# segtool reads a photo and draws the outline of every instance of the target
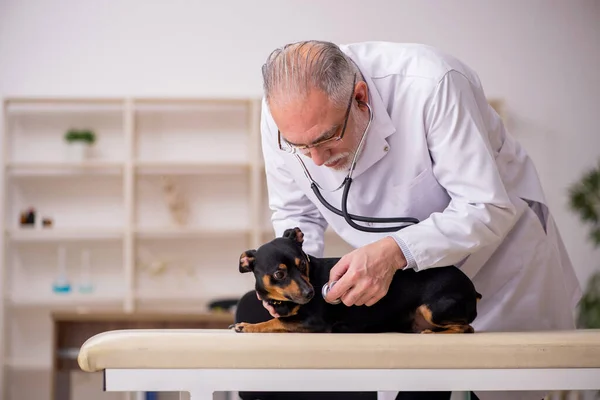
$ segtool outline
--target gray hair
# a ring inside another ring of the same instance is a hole
[[[284,102],[306,97],[312,89],[318,89],[324,92],[336,107],[346,107],[354,75],[357,74],[357,81],[361,79],[360,71],[349,57],[343,53],[338,46],[330,42],[311,40],[288,44],[275,50],[270,54],[262,68],[264,96],[268,105],[274,98],[276,102]]]

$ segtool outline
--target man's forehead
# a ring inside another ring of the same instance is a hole
[[[318,96],[312,96],[304,100],[300,99],[283,103],[273,103],[270,107],[272,117],[280,127],[298,125],[302,123],[306,124],[313,125],[325,119],[332,114],[332,107],[330,102]]]
[[[339,128],[340,110],[334,108],[329,101],[328,103],[314,103],[296,108],[287,106],[279,108],[273,107],[271,112],[274,120],[283,138],[293,144],[309,144],[333,133]]]

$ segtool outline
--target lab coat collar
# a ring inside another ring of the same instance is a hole
[[[368,87],[368,98],[373,114],[373,119],[363,146],[362,153],[359,157],[353,175],[353,179],[357,178],[363,173],[380,160],[389,152],[389,144],[386,139],[396,131],[395,127],[387,111],[380,94],[377,89],[370,76],[361,67],[359,61],[353,59],[353,55],[349,49],[341,47],[356,64],[360,70]],[[348,172],[347,170],[339,171],[317,166],[307,156],[302,156],[307,167],[317,182],[327,188],[333,189],[342,183]]]
[[[395,132],[396,129],[389,115],[377,88],[370,77],[361,66],[359,61],[354,58],[350,49],[341,47],[355,63],[361,72],[368,87],[368,98],[373,114],[373,119],[363,146],[362,155],[360,156],[353,174],[354,179],[359,176],[386,155],[389,151],[389,144],[386,138]]]

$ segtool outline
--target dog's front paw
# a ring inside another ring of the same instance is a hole
[[[246,332],[250,332],[251,330],[251,324],[244,322],[240,322],[242,323],[236,323],[229,326],[229,329],[233,329],[236,332],[241,333]]]

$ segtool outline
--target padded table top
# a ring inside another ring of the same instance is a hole
[[[296,333],[238,333],[224,329],[179,330],[175,329],[157,329],[153,330],[126,330],[108,331],[89,338],[80,349],[78,361],[81,370],[92,372],[108,369],[198,369],[202,368],[221,369],[282,369],[326,369],[339,368],[346,369],[499,368],[600,368],[600,330],[504,333],[500,332],[481,332],[473,334],[318,334]]]

